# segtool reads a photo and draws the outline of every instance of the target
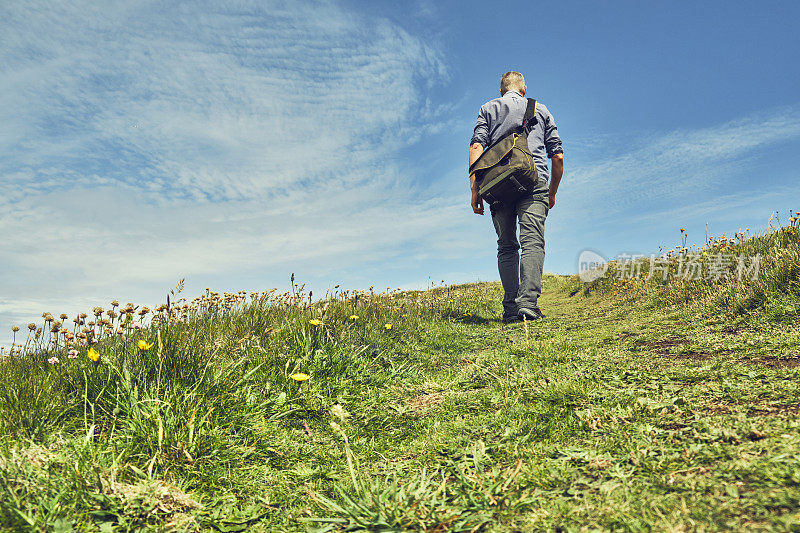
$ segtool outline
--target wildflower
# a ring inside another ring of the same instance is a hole
[[[392,328],[392,324],[388,323],[384,325],[384,328],[387,330],[391,330]]]
[[[291,379],[295,381],[300,382],[308,380],[310,376],[304,373],[295,373],[290,376]]]
[[[317,319],[311,319],[309,322],[311,325],[318,326],[322,325],[323,323],[321,320]]]
[[[354,321],[358,320],[359,317],[356,315],[352,315],[348,318],[352,321]]]
[[[401,314],[401,318],[404,318],[408,316],[407,314]]]
[[[60,361],[58,357],[52,357],[47,360],[49,364],[54,365],[54,364],[58,364]]]
[[[144,340],[139,339],[137,343],[137,347],[141,350],[143,351],[148,350],[153,347],[153,343],[148,344],[145,340]]]
[[[16,326],[16,325],[12,327],[12,331],[16,333],[17,332],[20,330],[19,326]]]
[[[94,348],[90,348],[87,354],[87,357],[92,361],[96,363],[98,362],[100,358],[100,354]]]
[[[139,322],[133,322],[131,326],[134,330],[141,330],[143,327],[141,323]]]
[[[74,349],[70,349],[68,353],[68,358],[70,359],[74,359],[79,357],[79,351],[73,348]]]

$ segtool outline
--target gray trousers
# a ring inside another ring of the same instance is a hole
[[[545,220],[549,210],[548,205],[547,182],[540,179],[537,189],[530,195],[520,198],[514,205],[500,204],[491,206],[491,214],[498,238],[498,268],[504,291],[504,317],[516,316],[519,308],[538,309],[538,298],[541,294],[541,281],[545,254],[544,245]],[[517,220],[519,224],[519,240],[517,236]],[[519,253],[521,243],[521,258]]]

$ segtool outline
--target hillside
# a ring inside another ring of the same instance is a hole
[[[615,279],[625,266],[612,263],[606,276],[587,285],[574,277],[546,275],[541,306],[547,318],[527,324],[502,325],[499,283],[435,287],[427,291],[335,291],[317,303],[294,283],[290,292],[206,294],[190,302],[177,301],[150,313],[119,304],[68,326],[46,324],[33,354],[0,361],[0,522],[4,530],[123,531],[151,527],[156,530],[263,531],[347,530],[510,531],[617,529],[630,530],[797,530],[800,526],[800,284],[800,237],[794,224],[764,235],[717,239],[698,253],[701,262],[716,254],[761,256],[759,279],[647,280],[647,264],[631,279]],[[681,249],[664,263],[677,272]]]

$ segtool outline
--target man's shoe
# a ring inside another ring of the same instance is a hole
[[[503,319],[503,323],[506,324],[510,324],[515,323],[520,321],[520,319],[517,315],[514,315],[510,316],[504,316]]]
[[[520,308],[518,314],[519,320],[523,320],[530,321],[536,320],[544,318],[544,314],[537,308],[533,309],[525,308]]]

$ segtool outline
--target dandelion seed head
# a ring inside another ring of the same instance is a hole
[[[337,404],[332,407],[331,412],[332,414],[342,420],[344,420],[349,417],[350,417],[350,413],[347,412],[341,404]]]

